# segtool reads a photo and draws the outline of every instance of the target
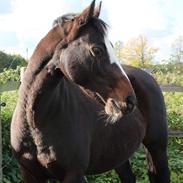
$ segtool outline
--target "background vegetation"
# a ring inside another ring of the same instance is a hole
[[[182,52],[177,52],[171,55],[169,60],[166,62],[169,64],[155,65],[152,63],[153,59],[157,50],[156,48],[151,48],[149,44],[147,39],[142,36],[140,38],[132,40],[137,43],[133,45],[133,47],[129,46],[131,45],[130,40],[125,47],[125,51],[120,49],[124,49],[123,44],[119,42],[115,45],[117,54],[120,59],[126,60],[126,63],[130,63],[138,67],[144,67],[148,68],[152,70],[152,74],[156,79],[159,83],[164,84],[183,85],[183,64],[180,56],[176,58],[176,54],[182,54]],[[6,103],[6,106],[2,108],[1,115],[2,125],[3,131],[3,171],[4,175],[3,178],[2,183],[21,183],[21,178],[18,170],[18,166],[16,161],[12,155],[10,146],[9,137],[9,132],[11,117],[16,103],[17,95],[17,91],[12,91],[10,92],[5,92],[1,94],[1,100]],[[169,164],[170,166],[172,183],[183,183],[183,139],[179,138],[169,138],[168,147]],[[172,129],[183,129],[183,93],[170,92],[172,93],[164,93],[165,100],[167,108],[168,120],[168,127]],[[26,65],[25,60],[19,56],[14,56],[3,53],[5,52],[0,52],[0,85],[7,82],[11,80],[15,81],[19,81],[20,67]],[[144,183],[148,182],[147,176],[146,165],[146,156],[145,158],[143,147],[140,147],[138,151],[135,153],[131,159],[133,170],[137,177],[138,183]],[[120,181],[114,171],[112,171],[101,175],[93,176],[89,176],[86,178],[88,183],[117,183]],[[136,50],[131,53],[127,51],[132,49]],[[181,61],[176,61],[179,57]],[[141,41],[143,44],[137,42]],[[134,55],[136,54],[141,56]]]
[[[18,67],[16,66],[25,66],[26,64],[26,60],[22,57],[19,55],[17,55],[13,54],[15,55],[8,54],[2,51],[0,51],[0,72],[1,72],[5,69],[10,69],[8,68],[15,69]]]

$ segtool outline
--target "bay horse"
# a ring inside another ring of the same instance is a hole
[[[96,174],[115,169],[122,182],[127,183],[131,183],[135,182],[135,177],[132,172],[128,160],[142,142],[148,150],[149,170],[149,178],[151,183],[166,183],[170,182],[166,150],[167,146],[167,133],[166,114],[164,102],[162,94],[157,84],[151,76],[139,69],[128,66],[121,67],[116,58],[111,44],[107,37],[107,25],[99,18],[101,4],[95,9],[95,0],[81,14],[69,14],[61,17],[54,22],[54,26],[40,42],[37,46],[29,62],[22,82],[19,91],[19,96],[12,120],[11,125],[11,144],[13,152],[19,163],[22,176],[25,183],[45,183],[49,180],[58,180],[64,183],[80,183],[85,182],[84,175]]]

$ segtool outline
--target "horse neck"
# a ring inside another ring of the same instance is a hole
[[[36,118],[36,114],[39,115],[37,119],[36,121],[43,121],[47,123],[50,123],[50,118],[53,124],[53,119],[58,119],[63,120],[63,123],[72,123],[70,124],[77,123],[89,123],[93,121],[96,121],[98,117],[97,108],[99,112],[100,110],[99,105],[93,99],[90,93],[83,88],[76,84],[71,81],[64,76],[56,82],[56,78],[52,78],[50,83],[49,79],[44,83],[43,88],[41,93],[38,98],[37,96],[34,105],[37,108],[34,108]],[[83,120],[80,121],[81,117],[86,120]],[[41,114],[43,115],[41,117],[40,114]],[[51,83],[54,81],[55,83]]]
[[[42,119],[46,117],[47,113],[50,113],[50,108],[52,112],[51,116],[58,115],[62,112],[64,116],[66,111],[68,113],[73,112],[76,116],[81,114],[77,114],[80,110],[85,112],[87,110],[91,112],[91,113],[85,115],[91,115],[91,118],[97,118],[97,114],[99,114],[95,112],[102,109],[100,107],[93,98],[92,93],[77,85],[70,81],[61,73],[57,73],[50,74],[45,67],[41,72],[36,75],[34,81],[30,84],[29,80],[25,80],[29,77],[24,77],[23,83],[20,88],[20,95],[21,97],[19,101],[24,103],[20,105],[24,107],[24,111],[26,119],[29,125],[36,127],[35,120],[35,115],[39,114],[46,115],[41,117]]]
[[[50,73],[48,73],[46,68],[43,68],[41,72],[37,73],[36,76],[33,77],[31,72],[30,74],[29,71],[26,71],[25,76],[22,83],[20,87],[19,94],[19,102],[20,106],[23,106],[23,109],[22,109],[27,122],[30,124],[34,122],[34,109],[35,103],[37,99],[41,93],[41,92],[45,93],[43,91],[47,90],[48,86],[49,88],[53,88],[58,84],[59,80],[60,82],[59,77],[55,77],[55,75],[50,77]],[[54,81],[53,79],[54,77]],[[35,79],[32,79],[33,78]]]

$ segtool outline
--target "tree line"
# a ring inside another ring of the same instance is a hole
[[[3,51],[0,51],[0,72],[1,72],[5,69],[16,69],[18,65],[19,66],[24,66],[26,65],[26,61],[22,56],[14,54],[8,54]]]
[[[139,35],[138,37],[130,39],[130,40],[124,43],[120,41],[117,41],[114,46],[114,48],[116,52],[118,58],[123,61],[123,63],[143,68],[151,67],[153,64],[154,59],[159,49],[152,46],[151,45],[148,39],[143,35]],[[3,51],[0,51],[0,72],[1,72],[5,69],[16,69],[18,65],[19,66],[24,66],[27,64],[26,59],[21,56],[22,55],[14,54],[8,54]],[[182,64],[183,64],[183,37],[179,35],[173,42],[171,46],[172,46],[172,54],[170,55],[168,60],[164,61],[165,63]]]
[[[124,62],[126,64],[134,65],[135,66],[145,68],[143,67],[148,67],[153,64],[154,59],[159,49],[152,46],[150,44],[149,40],[143,35],[139,35],[138,37],[130,39],[130,40],[124,43],[120,41],[116,42],[114,48],[115,46],[116,53],[118,58]],[[172,54],[170,55],[168,60],[164,61],[164,62],[168,63],[179,64],[183,63],[183,38],[182,36],[178,36],[173,42],[171,46],[172,50]]]

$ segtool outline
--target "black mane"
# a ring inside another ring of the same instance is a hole
[[[104,36],[106,35],[108,26],[104,21],[98,18],[93,18],[91,21],[94,27]]]

